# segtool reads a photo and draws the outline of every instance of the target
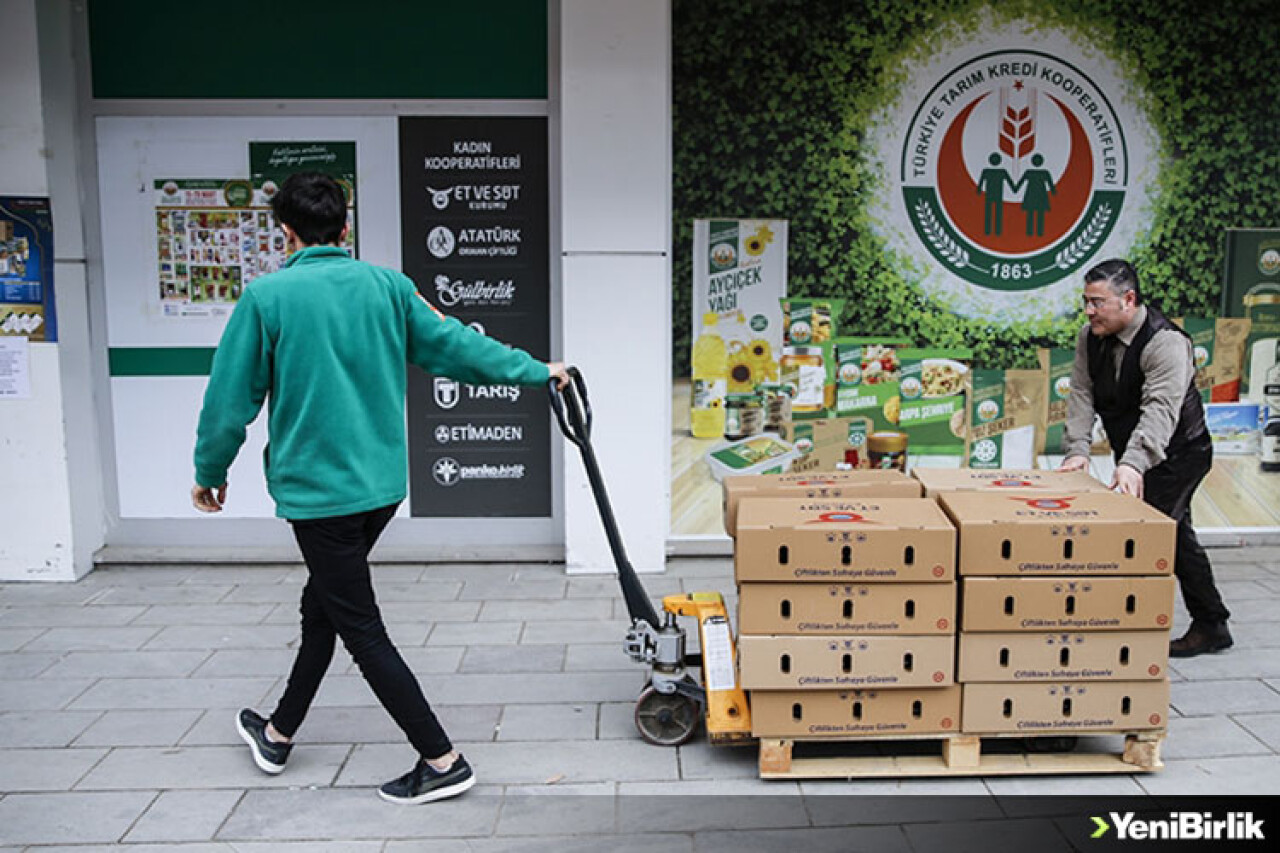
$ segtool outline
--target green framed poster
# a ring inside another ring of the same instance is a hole
[[[1222,316],[1248,318],[1251,322],[1245,345],[1240,396],[1260,401],[1266,372],[1280,361],[1280,228],[1263,229],[1225,229],[1225,262],[1221,309]]]

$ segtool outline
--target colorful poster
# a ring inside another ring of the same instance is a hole
[[[181,318],[227,316],[234,307],[246,285],[258,277],[282,268],[287,258],[285,235],[278,227],[269,203],[286,175],[302,169],[332,172],[345,192],[348,208],[348,230],[342,245],[355,255],[356,241],[355,215],[354,143],[250,143],[252,178],[204,179],[159,178],[154,181],[155,196],[158,293],[164,317]],[[321,148],[331,155],[322,159],[333,168],[323,169],[322,164],[304,160],[301,153]]]
[[[1225,236],[1225,264],[1221,312],[1224,317],[1241,317],[1250,319],[1250,328],[1245,344],[1240,390],[1241,397],[1261,402],[1268,374],[1280,364],[1280,229],[1227,229]]]
[[[694,437],[719,439],[725,437],[725,407],[730,394],[756,394],[761,384],[778,381],[783,338],[781,299],[787,295],[787,222],[783,220],[695,220],[693,233],[694,251],[692,310],[692,356],[691,431]]]
[[[53,294],[53,233],[49,199],[42,197],[0,197],[0,336],[22,336],[34,341],[56,342],[56,315]]]

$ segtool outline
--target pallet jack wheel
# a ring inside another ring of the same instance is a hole
[[[689,741],[696,732],[701,715],[698,701],[681,693],[664,694],[659,692],[652,686],[648,686],[637,699],[634,714],[635,724],[643,739],[649,743],[660,746],[679,746]]]
[[[1026,738],[1025,743],[1028,752],[1035,753],[1047,753],[1070,752],[1074,750],[1078,741],[1077,736],[1043,736]]]

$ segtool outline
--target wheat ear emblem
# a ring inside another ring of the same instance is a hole
[[[1007,86],[1000,89],[999,101],[1001,121],[999,135],[999,150],[1011,159],[1014,169],[1014,181],[1018,179],[1021,159],[1029,155],[1035,148],[1036,102],[1036,93],[1034,89],[1029,89],[1026,94],[1026,102],[1020,109],[1009,105],[1010,94]]]
[[[1076,239],[1056,254],[1054,261],[1055,266],[1067,271],[1082,258],[1087,256],[1102,237],[1113,212],[1112,207],[1108,204],[1102,204],[1095,212],[1087,225]]]
[[[969,264],[969,253],[948,234],[936,217],[926,201],[922,200],[916,203],[915,210],[916,216],[927,239],[943,258],[958,268],[963,268]]]

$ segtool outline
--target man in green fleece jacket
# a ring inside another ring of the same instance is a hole
[[[290,175],[271,202],[274,214],[283,227],[291,254],[283,269],[258,279],[245,289],[217,347],[198,425],[192,502],[201,512],[220,512],[226,497],[226,475],[263,403],[267,402],[269,443],[264,462],[267,485],[280,517],[289,520],[309,572],[301,599],[301,643],[284,693],[270,719],[244,708],[236,723],[260,770],[282,773],[295,735],[316,693],[340,637],[376,695],[418,751],[419,759],[408,773],[381,786],[380,796],[396,803],[420,803],[456,796],[474,785],[475,773],[449,740],[410,669],[388,637],[372,587],[367,555],[405,496],[408,476],[405,413],[407,361],[435,374],[468,383],[540,385],[552,378],[568,381],[562,363],[544,363],[439,314],[404,274],[355,260],[339,247],[346,230],[345,194],[334,180],[317,172]]]

